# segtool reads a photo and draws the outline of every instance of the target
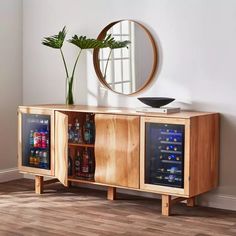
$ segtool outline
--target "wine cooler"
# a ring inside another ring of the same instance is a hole
[[[180,188],[184,188],[184,129],[185,125],[175,124],[151,123],[147,122],[145,125],[145,183],[148,184],[166,186]]]
[[[50,170],[50,115],[30,114],[22,114],[22,166],[37,168],[43,169]]]

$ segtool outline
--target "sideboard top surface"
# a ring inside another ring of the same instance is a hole
[[[108,114],[129,115],[146,116],[159,117],[163,117],[182,118],[187,119],[193,117],[205,115],[216,114],[212,112],[204,112],[196,111],[182,110],[181,112],[169,114],[156,113],[138,112],[135,109],[131,108],[107,107],[103,107],[99,106],[99,107],[94,106],[76,105],[53,104],[46,104],[44,105],[35,105],[23,106],[19,106],[19,110],[22,111],[26,111],[30,112],[33,109],[43,109],[55,111],[80,112],[86,112],[97,113]]]

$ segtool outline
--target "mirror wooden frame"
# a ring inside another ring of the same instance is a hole
[[[135,20],[125,19],[126,20],[121,20],[113,22],[107,25],[100,33],[97,38],[99,40],[103,40],[106,36],[107,32],[111,27],[120,22],[125,21],[131,21],[140,26],[144,31],[147,35],[150,41],[153,51],[153,62],[151,71],[148,77],[143,85],[139,89],[132,93],[126,94],[118,92],[112,89],[106,81],[105,81],[100,68],[99,59],[99,50],[101,49],[94,49],[93,56],[93,60],[94,68],[100,82],[107,88],[115,93],[125,95],[134,95],[138,93],[148,87],[154,78],[155,75],[158,67],[159,60],[158,53],[158,49],[156,45],[155,41],[149,30],[143,25]]]

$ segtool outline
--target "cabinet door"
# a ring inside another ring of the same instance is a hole
[[[54,115],[53,111],[44,109],[21,108],[18,112],[18,166],[20,171],[23,172],[35,174],[42,175],[54,176]]]
[[[139,117],[135,116],[116,115],[100,114],[96,114],[95,117],[96,132],[95,147],[95,159],[96,163],[95,176],[95,180],[96,182],[119,186],[123,186],[133,188],[139,188],[139,128]]]
[[[67,175],[68,177],[68,116],[64,114],[61,112],[55,111],[55,176],[63,185],[67,186],[68,184]]]
[[[141,117],[141,151],[140,166],[141,170],[140,179],[140,185],[141,189],[153,191],[159,193],[167,194],[170,193],[174,195],[187,196],[189,195],[189,120],[187,119],[163,118]]]

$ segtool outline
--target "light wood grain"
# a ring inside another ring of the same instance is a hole
[[[20,109],[26,109],[29,111],[33,109],[36,110],[48,110],[59,111],[76,112],[89,113],[104,114],[125,115],[131,115],[149,117],[180,118],[187,119],[192,117],[205,115],[210,114],[214,114],[211,112],[189,111],[183,110],[180,112],[171,114],[151,113],[136,112],[135,108],[113,107],[103,107],[79,105],[75,105],[55,104],[48,104],[46,105],[22,106],[20,106]]]
[[[18,109],[18,155],[17,153],[18,160],[18,167],[20,172],[24,172],[48,176],[54,176],[54,111],[49,109],[38,109],[23,107]],[[48,115],[51,117],[50,120],[50,166],[50,170],[43,169],[30,167],[31,166],[23,166],[22,163],[22,118],[22,114],[31,114]]]
[[[190,196],[194,196],[205,192],[210,190],[214,188],[218,185],[218,176],[219,154],[219,114],[213,114],[204,116],[191,118],[190,137],[190,156],[191,154],[190,163]]]
[[[110,200],[115,200],[116,198],[116,188],[114,187],[108,187],[107,192],[107,199]]]
[[[68,116],[65,114],[56,111],[55,114],[55,177],[65,186],[69,185],[68,184],[68,179],[67,181],[68,175],[68,144]]]
[[[43,176],[40,176],[36,175],[35,178],[35,193],[38,194],[42,194],[43,192]]]
[[[121,186],[125,186],[135,188],[139,188],[139,117],[118,115],[110,115],[96,114],[95,119],[96,131],[95,152],[96,164],[95,177],[95,181],[97,182]]]
[[[162,195],[162,215],[167,216],[171,215],[170,214],[171,204],[171,196],[169,195]]]
[[[195,197],[190,197],[192,198],[188,198],[187,201],[187,206],[190,207],[194,207],[196,203],[196,201]]]

